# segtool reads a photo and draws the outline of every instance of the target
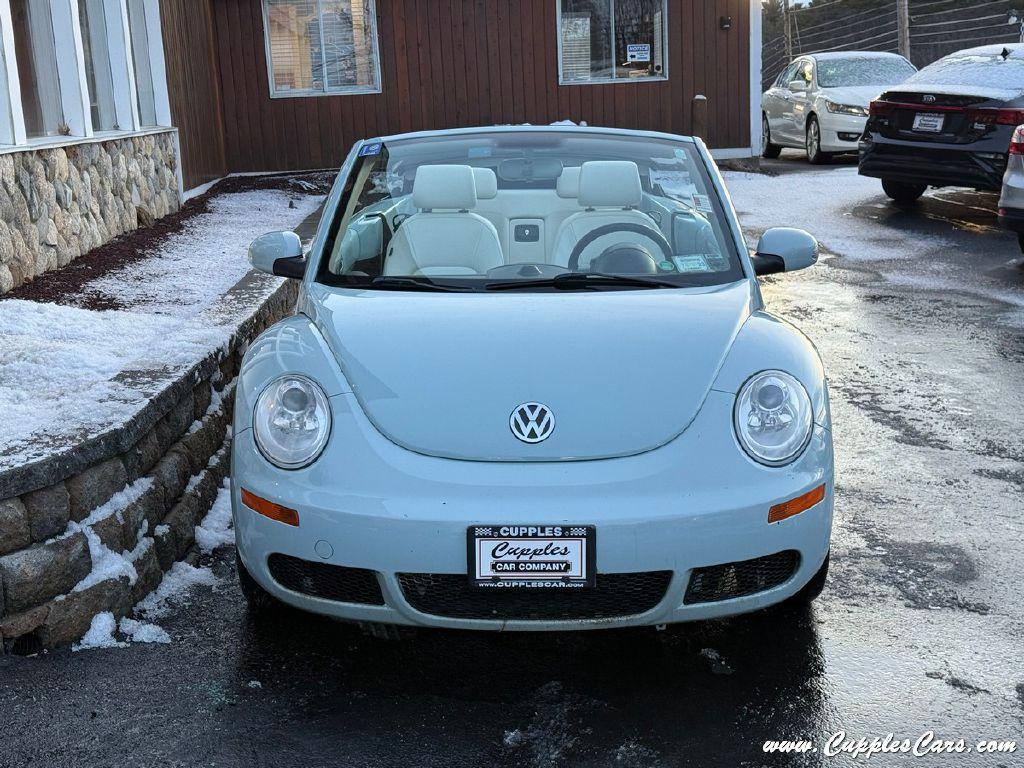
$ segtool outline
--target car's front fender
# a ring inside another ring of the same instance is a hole
[[[315,380],[329,397],[352,392],[351,388],[321,334],[307,317],[301,314],[286,319],[276,324],[259,336],[246,351],[240,370],[234,409],[234,429],[236,433],[251,427],[253,410],[257,397],[271,381],[284,374],[301,374]]]
[[[827,384],[822,363],[816,349],[809,339],[793,326],[763,311],[753,313],[738,333],[711,389],[735,394],[750,377],[763,370],[781,370],[795,377],[805,388],[811,400],[815,423],[830,429],[830,417]]]

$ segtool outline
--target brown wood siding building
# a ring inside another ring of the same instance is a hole
[[[708,142],[713,148],[750,149],[751,45],[751,3],[759,0],[667,0],[667,80],[619,83],[559,85],[557,0],[380,0],[376,1],[381,93],[271,99],[261,0],[161,0],[173,116],[181,130],[186,188],[227,172],[282,170],[338,167],[354,140],[414,130],[524,122],[540,124],[567,119],[598,125],[690,133],[692,96],[708,96]],[[731,18],[731,27],[722,29],[722,17]]]

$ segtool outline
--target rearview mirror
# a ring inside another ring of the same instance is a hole
[[[293,231],[282,231],[265,234],[253,241],[249,247],[248,254],[249,261],[254,268],[265,273],[287,278],[301,279],[305,273],[306,263],[300,238]]]
[[[789,90],[796,92],[804,92],[809,90],[809,84],[803,79],[794,79],[789,85]]]
[[[798,270],[811,266],[817,262],[818,244],[815,238],[805,231],[792,228],[778,227],[767,230],[759,240],[755,254],[751,259],[758,276]]]

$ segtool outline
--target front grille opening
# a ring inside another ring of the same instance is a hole
[[[421,613],[448,618],[498,620],[551,621],[615,618],[640,614],[655,608],[663,599],[672,577],[672,570],[615,574],[597,574],[595,587],[588,589],[547,589],[519,590],[479,589],[471,587],[466,574],[398,574],[398,580],[405,598],[412,607]]]
[[[765,557],[695,569],[692,573],[683,604],[714,602],[755,594],[782,585],[794,575],[800,563],[800,554],[794,550],[786,550]]]
[[[309,561],[274,552],[268,559],[268,568],[275,581],[285,588],[306,595],[335,601],[373,605],[385,605],[376,573],[370,570],[340,566]]]

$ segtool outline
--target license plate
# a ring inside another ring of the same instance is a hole
[[[930,113],[919,113],[915,115],[913,126],[913,130],[920,131],[938,133],[943,130],[945,118],[944,114]]]
[[[480,588],[533,589],[582,588],[594,586],[596,528],[591,526],[537,525],[481,525],[469,527],[467,532],[470,585]]]

